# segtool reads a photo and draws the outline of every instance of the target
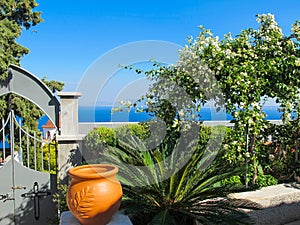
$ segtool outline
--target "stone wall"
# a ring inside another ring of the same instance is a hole
[[[289,184],[282,184],[266,187],[259,190],[239,193],[232,194],[231,197],[233,198],[250,200],[259,204],[262,206],[262,210],[249,211],[249,215],[254,219],[256,225],[282,225],[287,224],[291,222],[300,220],[300,185],[295,183]]]

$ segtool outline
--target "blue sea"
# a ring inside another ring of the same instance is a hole
[[[124,112],[115,112],[111,113],[112,107],[110,106],[100,106],[96,107],[79,107],[79,122],[140,122],[150,120],[151,116],[144,112],[136,112],[134,108],[131,109],[130,112],[122,111]],[[206,121],[217,120],[231,120],[232,118],[231,116],[222,112],[216,112],[213,108],[203,107],[200,113],[200,120]],[[280,120],[281,114],[283,113],[278,112],[277,107],[271,106],[266,106],[262,109],[267,115],[267,120]],[[92,119],[91,117],[92,114]]]
[[[146,113],[137,113],[136,114],[135,109],[132,108],[128,113],[125,109],[121,112],[112,112],[112,106],[99,106],[95,107],[79,107],[79,113],[78,118],[79,122],[140,122],[145,121],[151,118],[151,116]]]
[[[117,112],[111,113],[112,109],[112,106],[98,106],[96,107],[79,107],[79,122],[141,122],[149,120],[151,116],[144,112],[135,112],[135,109],[131,109],[130,112],[122,111],[124,112]],[[215,110],[207,107],[203,107],[200,114],[201,118],[200,119],[204,121],[219,120],[230,120],[233,118],[229,115],[224,113],[216,113]],[[266,106],[262,109],[267,115],[267,120],[280,120],[282,113],[278,112],[277,107],[273,106]],[[45,116],[40,119],[39,124],[39,129],[42,130],[42,125],[46,124],[48,118]]]

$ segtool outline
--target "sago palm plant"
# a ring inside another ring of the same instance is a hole
[[[207,155],[204,148],[195,148],[196,145],[191,141],[177,145],[170,151],[166,143],[153,150],[149,150],[145,147],[144,143],[134,136],[129,135],[126,139],[119,140],[118,147],[108,147],[102,156],[102,160],[114,164],[119,167],[119,178],[122,183],[124,193],[124,197],[122,203],[122,207],[130,217],[134,225],[166,225],[219,224],[251,224],[250,218],[244,213],[242,209],[256,209],[260,206],[252,202],[244,200],[239,200],[227,198],[228,194],[236,190],[235,187],[221,185],[221,181],[236,174],[240,174],[242,169],[237,169],[233,171],[226,171],[221,162],[217,161],[208,166],[206,165],[214,151]]]

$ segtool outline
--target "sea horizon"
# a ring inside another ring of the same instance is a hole
[[[129,113],[125,110],[120,112],[112,112],[112,109],[116,106],[108,105],[102,105],[98,106],[80,106],[78,112],[79,122],[144,122],[154,117],[144,112],[136,112],[136,108],[131,108]],[[204,121],[221,121],[232,120],[232,115],[227,114],[223,111],[217,113],[214,107],[205,106],[201,108],[199,120]],[[280,120],[282,113],[278,111],[278,106],[263,106],[263,112],[265,112],[267,116],[266,119],[269,120]],[[90,115],[94,115],[94,118],[89,118]]]
[[[135,112],[135,108],[131,108],[129,113],[125,111],[121,112],[117,112],[111,113],[113,107],[115,106],[109,105],[102,105],[98,106],[79,106],[78,113],[78,123],[90,123],[113,122],[144,122],[154,117],[149,115],[145,112]],[[200,114],[200,121],[228,121],[232,120],[232,116],[228,114],[222,113],[216,113],[215,109],[211,107],[202,107]],[[278,106],[264,106],[263,110],[267,115],[266,120],[281,120],[282,113],[278,111]],[[43,116],[39,121],[39,130],[43,131],[42,130],[42,126],[46,124],[48,120],[48,116]]]

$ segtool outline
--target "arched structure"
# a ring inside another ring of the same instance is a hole
[[[0,177],[1,181],[0,190],[0,199],[6,204],[0,204],[0,225],[16,224],[30,224],[34,225],[45,224],[58,213],[55,205],[52,200],[53,196],[57,189],[57,174],[50,174],[51,168],[50,150],[47,163],[48,167],[44,165],[44,148],[40,147],[45,143],[44,140],[39,140],[36,136],[36,132],[29,133],[27,128],[24,130],[14,114],[13,110],[11,110],[7,119],[3,118],[1,130],[3,136],[2,143],[8,142],[10,146],[9,154],[6,148],[2,146],[2,154],[4,162],[0,168]],[[0,96],[7,94],[15,94],[28,100],[41,109],[58,129],[60,103],[48,87],[39,79],[27,71],[15,65],[10,65],[8,69],[8,77],[0,82]],[[5,157],[7,152],[9,157]],[[37,145],[38,140],[41,144]],[[38,202],[43,199],[41,204]],[[22,142],[26,139],[26,143]],[[50,146],[50,142],[46,143]],[[14,149],[18,146],[17,150]]]
[[[20,67],[14,65],[10,65],[8,69],[8,76],[6,80],[0,83],[0,96],[10,93],[13,93],[25,98],[32,102],[40,108],[48,117],[53,123],[58,130],[59,116],[59,110],[60,104],[56,97],[53,94],[49,88],[38,78],[29,72]]]
[[[79,145],[82,141],[82,136],[79,136],[78,127],[78,99],[82,94],[75,92],[59,92],[60,102],[58,100],[47,86],[38,78],[29,72],[18,66],[14,65],[10,65],[8,69],[8,78],[4,81],[0,82],[0,96],[11,93],[16,94],[30,101],[39,107],[48,117],[56,127],[58,131],[57,142],[58,140],[58,175],[61,180],[65,179],[67,176],[67,170],[71,167],[70,160],[70,156],[74,150],[79,150]]]

